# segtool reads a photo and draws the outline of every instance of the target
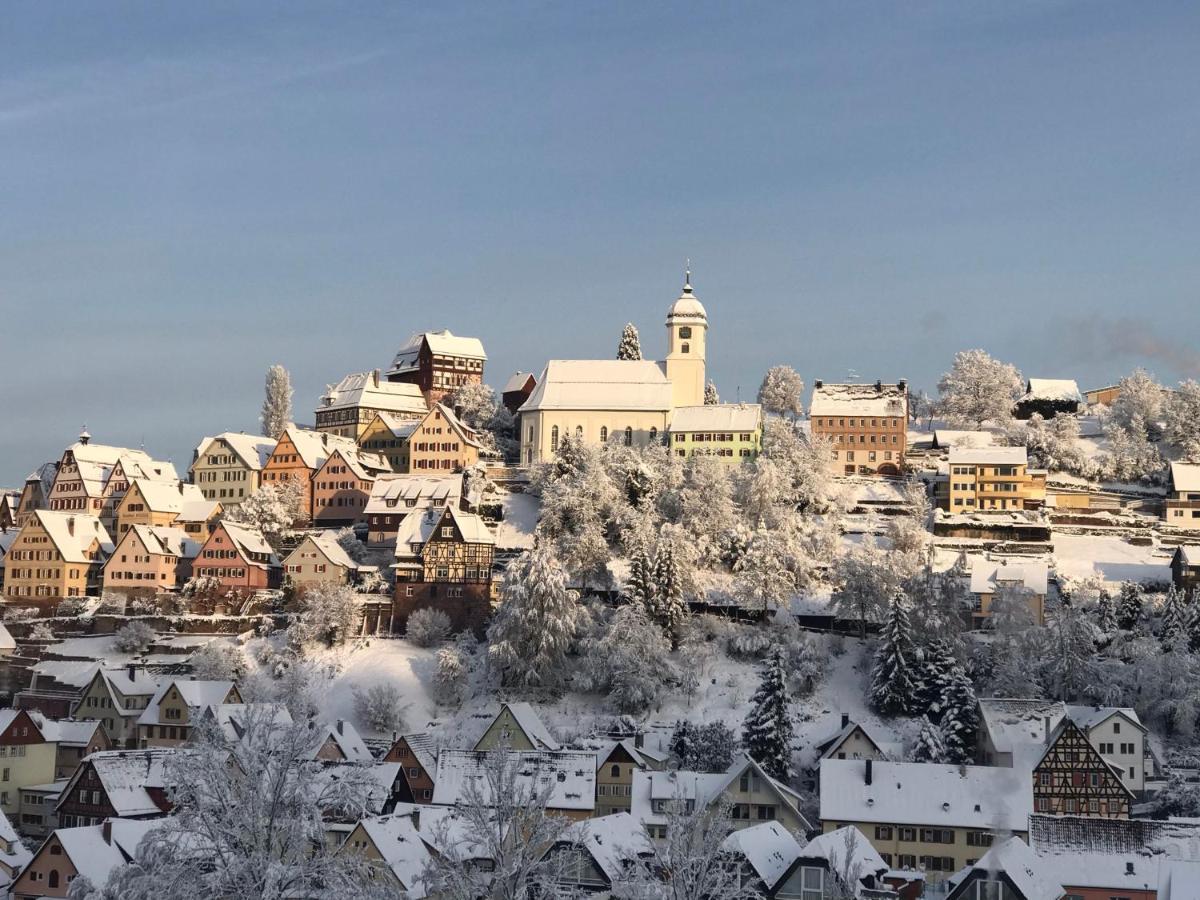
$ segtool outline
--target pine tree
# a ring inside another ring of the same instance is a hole
[[[653,609],[655,590],[653,564],[644,546],[639,546],[631,557],[630,564],[630,573],[627,588],[627,594],[631,601],[640,604],[647,610]]]
[[[643,358],[640,346],[640,337],[637,329],[632,323],[628,323],[624,326],[617,353],[617,360],[642,360]]]
[[[886,715],[902,715],[908,713],[912,706],[915,689],[911,668],[912,645],[910,624],[906,601],[902,595],[897,595],[892,602],[882,641],[876,654],[870,692],[871,703],[878,711]]]
[[[1193,653],[1200,653],[1200,588],[1196,588],[1193,592],[1191,601],[1188,607],[1187,625],[1188,643],[1189,650]]]
[[[777,648],[764,664],[759,687],[751,701],[751,709],[743,724],[743,745],[751,757],[760,764],[769,775],[781,781],[787,781],[792,775],[791,752],[793,729],[789,713],[789,695],[782,651]]]
[[[292,422],[292,404],[293,392],[288,371],[281,365],[273,365],[268,369],[265,381],[265,396],[260,417],[263,435],[277,440]]]
[[[683,596],[682,578],[678,566],[672,541],[668,539],[659,542],[656,554],[653,573],[654,589],[652,599],[648,610],[649,616],[668,632],[674,633],[681,624],[688,613],[688,608]]]
[[[704,394],[704,405],[718,405],[721,401],[715,383],[709,379],[705,387]]]
[[[1164,649],[1171,650],[1179,647],[1186,637],[1187,619],[1187,612],[1184,605],[1184,593],[1172,584],[1165,597],[1159,635],[1160,642]]]
[[[912,669],[914,685],[913,702],[912,709],[935,710],[940,699],[943,686],[952,672],[959,664],[948,641],[937,639],[929,642],[915,650]],[[935,713],[934,722],[940,720],[940,714]]]
[[[944,739],[948,763],[968,763],[973,759],[977,725],[977,699],[970,679],[962,666],[957,666],[945,681],[938,706],[941,715],[940,726]]]
[[[1117,623],[1122,630],[1131,631],[1136,629],[1142,618],[1144,606],[1144,599],[1141,585],[1135,582],[1126,582],[1122,585],[1117,607]]]
[[[913,762],[936,763],[947,763],[948,753],[944,736],[939,726],[934,724],[926,714],[922,719],[921,729],[912,752]]]
[[[1103,634],[1107,636],[1115,634],[1118,628],[1115,600],[1107,590],[1101,589],[1099,595],[1097,603],[1097,625]]]
[[[669,751],[676,759],[680,768],[688,770],[695,758],[695,748],[692,724],[687,720],[677,720],[674,729],[669,745]]]

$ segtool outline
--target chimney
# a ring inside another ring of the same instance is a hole
[[[848,726],[850,719],[849,715],[846,713],[841,713],[841,728],[845,728]]]
[[[868,787],[872,784],[873,776],[873,767],[871,758],[865,761],[865,783]]]
[[[823,381],[820,379],[816,379],[814,382],[814,389],[821,389],[823,386]]]
[[[179,492],[181,495],[184,493],[184,489],[185,485],[181,480],[178,484],[178,488]]]
[[[876,393],[882,393],[882,383],[880,379],[875,382],[875,389]]]
[[[1051,730],[1051,716],[1044,716],[1044,741],[1049,741],[1050,734]]]
[[[112,841],[111,820],[107,819],[102,823],[102,838],[107,845],[111,845]]]
[[[338,734],[341,735],[343,734],[343,728],[344,720],[338,719],[336,722],[336,729]]]
[[[641,732],[637,732],[634,737],[634,745],[636,749],[641,749],[644,744],[644,734]]]
[[[1127,861],[1125,868],[1125,874],[1129,876],[1133,876],[1135,874],[1134,861]]]
[[[127,670],[128,678],[133,682],[135,675],[135,666],[132,662],[127,665]]]
[[[898,389],[903,393],[907,393],[908,384],[906,379],[900,379],[897,384]]]
[[[70,515],[67,519],[67,528],[70,535],[74,535],[75,531],[75,517]]]
[[[372,371],[372,383],[375,388],[379,387],[380,383],[380,369],[377,368]]]

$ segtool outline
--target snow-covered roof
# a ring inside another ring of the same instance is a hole
[[[126,817],[156,816],[166,811],[151,796],[148,789],[155,788],[166,789],[165,766],[167,760],[177,750],[157,748],[155,749],[98,751],[85,757],[62,792],[62,797],[69,797],[74,787],[90,763],[116,815]]]
[[[349,455],[357,451],[357,445],[353,439],[343,436],[310,430],[291,425],[286,429],[284,436],[290,440],[304,464],[308,469],[317,470],[322,466],[334,450],[340,449]]]
[[[646,360],[549,360],[533,392],[521,407],[520,412],[533,412],[541,410],[600,410],[668,412],[672,405],[672,388],[659,363]]]
[[[845,416],[850,415],[884,417],[905,417],[907,413],[907,387],[899,384],[880,383],[878,390],[875,383],[820,383],[814,388],[809,410],[810,417],[825,416]]]
[[[949,462],[950,466],[959,465],[1015,465],[1020,466],[1027,465],[1028,459],[1027,449],[1023,447],[962,447],[952,446],[949,455]]]
[[[1063,894],[1062,885],[1054,880],[1053,870],[1029,848],[1025,841],[1018,837],[1012,837],[1001,843],[994,844],[974,865],[974,870],[986,873],[1002,872],[1008,876],[1023,900],[1059,900]]]
[[[414,824],[412,815],[397,814],[363,819],[358,823],[406,892],[415,900],[427,896],[421,877],[431,858],[429,848]]]
[[[376,416],[395,438],[408,438],[419,426],[421,420],[410,416],[402,417],[387,411],[380,410],[376,412]]]
[[[74,512],[43,510],[36,510],[34,514],[46,532],[65,562],[78,563],[90,563],[87,552],[94,541],[98,541],[102,554],[107,555],[113,551],[114,546],[108,533],[98,517]]]
[[[1085,816],[1062,816],[1035,814],[1029,820],[1030,845],[1041,855],[1060,852],[1065,854],[1084,853],[1119,854],[1146,853],[1162,854],[1171,859],[1200,860],[1200,820],[1107,819]]]
[[[1200,862],[1172,860],[1162,863],[1157,890],[1157,900],[1200,900]]]
[[[9,650],[13,650],[17,647],[15,639],[1,621],[0,623],[0,651]]]
[[[978,702],[982,727],[987,731],[993,746],[998,752],[1014,754],[1014,762],[1028,761],[1031,766],[1041,754],[1049,735],[1066,714],[1066,706],[1062,701],[1052,700],[1008,698],[980,698]],[[1046,719],[1050,720],[1048,729]]]
[[[934,443],[938,448],[943,449],[954,447],[989,447],[994,445],[996,437],[992,432],[984,431],[954,430],[946,429],[935,429],[934,434]]]
[[[338,541],[337,532],[327,530],[314,534],[309,534],[291,551],[284,561],[286,565],[310,543],[323,555],[330,564],[352,570],[358,569],[358,565],[348,554]]]
[[[428,410],[428,405],[418,385],[404,382],[391,382],[381,378],[379,370],[368,372],[353,373],[346,376],[335,385],[330,385],[321,397],[318,412],[342,408],[362,408],[385,411],[416,417],[423,416]]]
[[[676,324],[680,321],[692,321],[704,324],[707,320],[705,308],[694,294],[690,281],[690,273],[688,273],[680,296],[668,310],[667,319],[667,324]]]
[[[112,871],[132,858],[139,843],[146,833],[161,824],[152,819],[132,820],[116,818],[106,820],[111,839],[105,840],[105,824],[55,829],[53,835],[59,842],[79,876],[84,876],[95,885],[105,885]]]
[[[436,770],[438,748],[436,742],[431,734],[427,732],[403,734],[402,736],[411,752],[429,775],[434,777]]]
[[[213,723],[220,729],[226,740],[233,742],[241,740],[247,729],[248,716],[255,716],[254,722],[266,725],[272,733],[277,733],[294,722],[286,706],[281,703],[220,703],[205,706],[200,715],[200,720]]]
[[[510,754],[518,758],[517,785],[519,790],[533,792],[543,790],[549,784],[552,789],[546,806],[551,809],[589,811],[594,809],[596,773],[594,754],[584,751],[523,751]],[[435,805],[453,805],[467,801],[469,785],[474,785],[483,803],[490,803],[490,788],[486,773],[490,752],[443,749],[438,755],[437,776],[432,800]]]
[[[396,353],[389,370],[388,374],[400,374],[416,369],[422,344],[428,342],[430,350],[434,355],[484,360],[488,359],[481,341],[477,338],[456,336],[447,329],[435,332],[418,332],[411,335]]]
[[[1085,401],[1079,389],[1076,381],[1072,379],[1053,379],[1031,378],[1027,384],[1027,391],[1020,401],[1035,400],[1057,402],[1075,402],[1082,405]]]
[[[1035,854],[1044,870],[1055,882],[1065,887],[1140,890],[1153,890],[1158,882],[1163,862],[1169,862],[1167,858],[1148,854],[1146,850],[1090,852],[1075,849],[1063,850],[1050,848],[1045,850],[1039,848]]]
[[[43,676],[65,685],[82,688],[90,683],[99,667],[98,662],[87,660],[41,660],[30,669],[35,679],[40,680]]]
[[[970,587],[971,593],[982,594],[994,594],[1002,585],[1014,585],[1043,596],[1047,593],[1049,566],[1045,560],[1014,561],[1005,559],[998,562],[979,560],[972,567]]]
[[[8,849],[0,848],[0,862],[11,871],[16,871],[29,862],[33,855],[24,844],[16,832],[7,816],[0,810],[0,840]],[[0,880],[0,889],[6,885]],[[0,872],[1,879],[4,873]]]
[[[458,418],[452,409],[444,404],[438,403],[434,407],[460,440],[467,445],[479,449],[483,449],[483,444],[479,441],[477,432],[470,428]]]
[[[7,729],[16,718],[24,712],[28,714],[35,727],[41,731],[43,726],[47,720],[39,714],[19,709],[0,709],[0,733]],[[42,737],[48,741],[44,730],[42,731]]]
[[[193,711],[199,711],[209,707],[223,705],[235,683],[227,680],[210,680],[177,679],[161,683],[145,709],[141,711],[138,721],[138,725],[159,725],[159,705],[172,686],[177,688],[185,704]]]
[[[820,834],[807,843],[802,850],[800,856],[805,859],[820,859],[826,862],[830,871],[836,873],[858,873],[859,879],[871,875],[879,875],[890,868],[863,833],[853,826],[845,826],[829,832]]]
[[[375,479],[364,511],[365,515],[402,512],[435,502],[439,505],[457,502],[461,494],[462,475],[433,476],[405,474],[384,474]]]
[[[702,773],[687,771],[634,771],[631,793],[631,812],[644,823],[666,824],[665,814],[654,810],[654,801],[694,800],[697,807],[708,805],[721,796],[748,769],[753,770],[765,785],[774,791],[780,800],[787,805],[800,821],[805,821],[799,810],[799,794],[769,776],[756,761],[744,753],[735,759],[725,773]]]
[[[534,377],[532,373],[518,371],[508,378],[503,387],[501,393],[508,393],[523,390],[529,379]]]
[[[1010,768],[899,762],[825,759],[820,762],[820,816],[823,821],[901,823],[917,825],[961,827],[1022,832],[1027,828],[1026,820],[1032,811],[1032,771]],[[865,781],[869,770],[872,783]]]
[[[497,550],[525,550],[532,549],[540,508],[540,502],[536,496],[528,493],[509,492],[504,494],[501,505],[503,516],[497,527],[495,537]]]
[[[1180,545],[1176,551],[1183,566],[1189,568],[1200,567],[1200,545]]]
[[[273,550],[260,531],[256,529],[222,520],[221,527],[235,544],[248,564],[259,566],[278,565],[279,561]],[[269,556],[268,562],[261,562],[252,558],[247,554],[260,554]]]
[[[276,441],[272,438],[240,432],[225,432],[214,436],[204,437],[196,449],[194,456],[198,459],[208,453],[212,444],[218,440],[224,441],[247,468],[259,472],[266,464],[276,445]]]
[[[526,736],[537,749],[541,749],[555,751],[560,749],[560,745],[547,728],[531,705],[526,702],[510,702],[502,705],[501,714],[506,706]]]
[[[742,856],[767,888],[771,891],[803,852],[800,843],[777,820],[730,832],[721,845],[723,850]]]
[[[328,465],[335,456],[344,463],[357,478],[363,481],[373,481],[378,475],[392,471],[387,459],[381,454],[359,450],[348,451],[338,448],[333,451],[323,465]]]
[[[350,722],[340,719],[330,725],[324,726],[321,739],[317,743],[317,750],[329,740],[333,741],[341,751],[347,762],[373,762],[373,756],[354,726]]]
[[[130,483],[130,492],[136,487],[138,492],[145,501],[148,510],[152,512],[173,513],[179,514],[186,504],[208,504],[211,508],[212,502],[206,499],[198,486],[182,482],[171,482],[139,478],[135,478]]]
[[[1200,463],[1171,462],[1170,467],[1171,484],[1174,491],[1179,492],[1200,491]]]
[[[62,745],[74,747],[85,747],[95,736],[102,723],[98,720],[47,719],[38,714],[35,719],[47,742],[56,742]]]
[[[478,544],[495,544],[495,538],[482,517],[475,513],[465,512],[455,506],[451,505],[446,507],[445,514],[453,519],[465,541]]]
[[[19,530],[15,529],[5,532],[0,532],[0,564],[1,566],[8,551],[19,535]]]
[[[832,737],[817,745],[817,749],[822,757],[829,757],[834,756],[842,744],[853,734],[857,731],[861,731],[864,737],[881,753],[883,752],[881,744],[862,726],[854,721],[850,721],[844,726]]]
[[[572,823],[560,840],[570,841],[586,849],[610,883],[615,882],[627,871],[629,863],[654,853],[654,847],[647,833],[640,823],[631,814],[622,812]]]
[[[757,404],[711,404],[707,405],[678,407],[672,411],[669,427],[670,432],[754,432],[762,425],[762,407]]]
[[[182,559],[195,559],[202,545],[182,529],[157,526],[133,525],[127,534],[134,534],[150,555],[173,556]]]
[[[123,697],[142,696],[152,696],[159,689],[159,680],[141,668],[133,668],[132,675],[128,666],[120,667],[106,667],[99,670],[100,676]],[[131,710],[127,712],[140,713],[140,710]]]

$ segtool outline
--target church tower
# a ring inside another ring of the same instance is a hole
[[[685,274],[685,282],[682,293],[669,310],[666,321],[668,335],[665,365],[666,376],[672,385],[672,408],[702,405],[704,396],[707,319],[704,307],[692,293],[689,269]]]

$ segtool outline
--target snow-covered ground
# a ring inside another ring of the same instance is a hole
[[[1117,536],[1071,535],[1055,532],[1053,536],[1054,554],[1058,575],[1076,578],[1084,578],[1099,574],[1106,582],[1136,581],[1145,583],[1170,581],[1171,575],[1169,567],[1170,552],[1152,547],[1131,544]]]

